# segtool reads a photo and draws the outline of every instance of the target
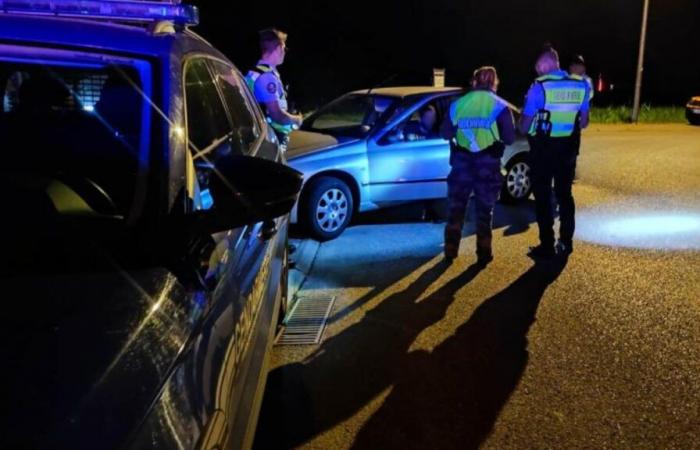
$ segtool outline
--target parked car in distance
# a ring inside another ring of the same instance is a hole
[[[686,117],[689,123],[693,125],[700,125],[700,96],[693,96],[688,102],[686,106]]]
[[[411,87],[392,87],[357,91],[346,94],[324,106],[305,119],[300,131],[292,133],[287,156],[290,165],[304,174],[304,184],[299,203],[292,212],[292,221],[302,223],[314,237],[320,240],[332,239],[340,235],[356,213],[382,208],[404,202],[444,198],[447,194],[446,178],[449,172],[449,143],[438,136],[438,128],[451,103],[465,93],[459,88]],[[501,197],[504,202],[515,202],[526,199],[531,193],[530,168],[527,158],[528,146],[524,139],[520,139],[507,148],[502,159],[504,183]],[[419,111],[428,105],[435,109],[437,116],[435,127],[427,135],[418,136],[406,130],[414,130],[419,119]]]

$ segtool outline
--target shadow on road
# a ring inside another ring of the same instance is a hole
[[[535,318],[539,303],[546,289],[560,274],[566,263],[551,267],[533,266],[508,287],[479,306],[467,322],[460,326],[454,335],[430,352],[408,350],[420,332],[442,319],[458,291],[473,280],[481,270],[473,265],[421,301],[415,302],[446,270],[447,266],[441,260],[428,269],[404,290],[391,295],[366,314],[362,320],[327,341],[312,355],[303,362],[286,365],[270,372],[255,448],[295,448],[353,416],[382,394],[389,394],[356,437],[353,448],[372,449],[477,448],[489,434],[502,408],[519,382],[528,361],[527,334]]]
[[[361,321],[328,340],[312,355],[303,362],[280,367],[269,374],[267,391],[263,404],[255,448],[294,448],[352,416],[378,395],[401,379],[405,367],[402,361],[417,336],[426,328],[442,319],[456,292],[476,277],[480,269],[474,265],[420,302],[415,302],[430,285],[439,279],[448,266],[441,260],[428,269],[404,290],[391,295],[366,314]]]
[[[501,410],[516,387],[528,362],[527,334],[535,318],[539,303],[547,287],[559,276],[567,263],[563,261],[553,267],[533,266],[508,287],[479,306],[466,323],[459,327],[454,335],[430,352],[420,351],[412,352],[400,359],[393,389],[380,408],[365,425],[356,438],[353,448],[408,449],[438,448],[443,449],[477,449],[488,436]]]

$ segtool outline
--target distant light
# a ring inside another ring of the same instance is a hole
[[[89,112],[94,112],[94,105],[84,105],[83,108],[84,111]]]
[[[588,211],[580,214],[577,220],[577,237],[583,240],[604,245],[648,249],[684,250],[695,249],[700,249],[700,213],[672,211],[647,213],[602,212]]]
[[[596,90],[599,92],[603,92],[605,89],[605,85],[602,74],[599,74],[597,82]]]

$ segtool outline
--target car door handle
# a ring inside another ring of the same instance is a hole
[[[259,232],[258,237],[260,239],[266,241],[270,239],[275,236],[278,231],[277,225],[274,220],[270,220],[263,222],[262,226]]]

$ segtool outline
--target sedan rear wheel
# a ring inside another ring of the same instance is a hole
[[[530,165],[524,156],[516,156],[510,160],[506,166],[506,174],[501,198],[505,202],[514,203],[527,199],[530,195],[532,189]]]

